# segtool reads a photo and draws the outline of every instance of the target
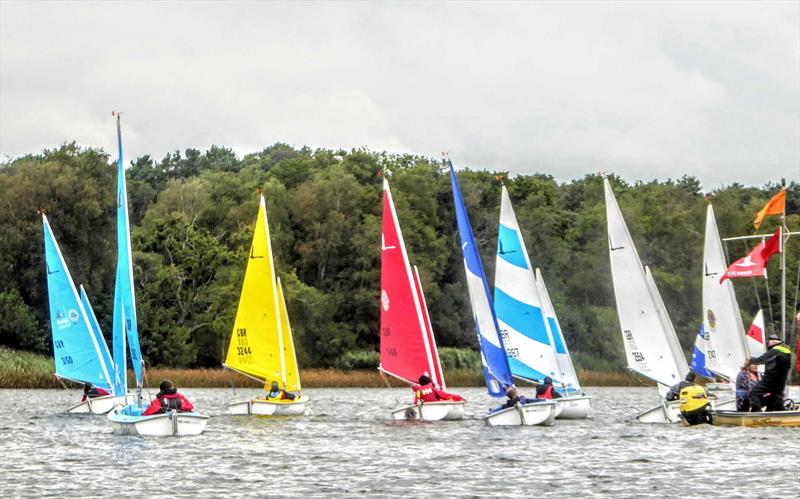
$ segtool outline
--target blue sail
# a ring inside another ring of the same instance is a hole
[[[715,379],[714,373],[708,370],[706,366],[706,356],[704,327],[701,323],[692,353],[691,366],[691,370],[701,376],[711,379]]]
[[[557,357],[554,339],[548,327],[543,308],[543,303],[521,232],[506,187],[503,185],[501,193],[501,206],[495,269],[494,308],[503,339],[511,371],[514,376],[531,381],[542,382],[548,375],[559,386],[564,383]]]
[[[82,284],[79,287],[80,299],[89,320],[92,330],[93,335],[99,347],[99,352],[103,361],[111,373],[113,373],[114,365],[110,352],[104,338],[97,319],[84,288]]]
[[[132,260],[126,184],[122,151],[121,128],[119,114],[116,114],[119,151],[117,193],[117,234],[118,256],[115,285],[113,326],[114,352],[115,364],[118,368],[118,373],[124,378],[118,383],[124,383],[126,361],[124,351],[124,342],[126,337],[130,350],[130,356],[138,387],[142,387],[142,359],[139,341],[135,302]]]
[[[495,314],[491,295],[466,211],[452,163],[448,159],[453,192],[456,216],[474,321],[478,337],[488,394],[497,397],[504,396],[506,387],[512,385],[513,381],[502,338]]]
[[[46,268],[55,371],[57,376],[78,382],[87,383],[111,390],[110,366],[102,357],[100,347],[94,336],[89,319],[79,297],[70,274],[48,222],[47,217],[43,215]]]

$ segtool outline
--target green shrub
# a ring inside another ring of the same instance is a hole
[[[370,350],[352,350],[346,352],[337,358],[334,365],[337,369],[346,370],[373,369],[377,369],[380,362],[380,360],[378,352]]]
[[[481,360],[479,352],[468,348],[461,348],[446,347],[438,349],[440,360],[444,370],[471,370],[477,372],[482,372]]]

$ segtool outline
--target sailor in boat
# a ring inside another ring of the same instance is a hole
[[[181,394],[177,392],[177,387],[171,380],[165,379],[160,384],[160,390],[154,399],[142,414],[146,416],[165,413],[171,410],[178,412],[191,412],[193,409],[193,404]]]
[[[502,405],[490,410],[492,413],[509,408],[514,407],[518,404],[523,405],[534,403],[543,402],[545,399],[536,398],[530,399],[520,394],[519,389],[515,386],[511,385],[506,390],[506,394],[507,398],[506,402]]]
[[[666,401],[670,401],[679,400],[681,391],[685,388],[696,385],[695,380],[697,375],[693,372],[689,372],[686,376],[685,379],[674,385],[668,390],[665,396]]]
[[[414,393],[414,404],[442,401],[452,401],[456,402],[465,400],[460,395],[448,393],[437,388],[431,380],[427,372],[421,375],[418,380],[418,384],[414,384],[411,388]]]
[[[536,389],[536,398],[550,400],[554,399],[561,398],[561,394],[556,391],[553,385],[553,381],[551,377],[546,376],[543,381]]]
[[[764,373],[761,379],[753,388],[749,394],[750,412],[760,412],[765,404],[767,411],[783,411],[783,396],[788,375],[791,368],[791,350],[783,344],[778,336],[770,335],[767,342],[768,350],[762,355],[751,359],[752,363],[765,365]]]
[[[679,395],[680,399],[679,406],[680,416],[686,425],[693,425],[711,423],[711,418],[709,412],[710,407],[709,402],[708,395],[704,387],[696,384],[692,384],[682,389]]]
[[[266,400],[293,400],[297,397],[295,394],[287,391],[280,388],[277,381],[273,381],[271,384],[270,389],[266,396]]]
[[[736,411],[743,412],[747,412],[750,410],[749,393],[753,389],[760,379],[760,374],[758,371],[758,364],[753,363],[748,359],[736,378],[735,382],[736,396]]]
[[[81,402],[85,401],[89,398],[94,398],[111,395],[108,391],[102,388],[93,386],[91,383],[85,383],[83,396]]]

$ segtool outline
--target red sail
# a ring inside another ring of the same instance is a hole
[[[431,351],[428,344],[425,322],[421,312],[421,302],[414,286],[412,274],[387,181],[384,179],[381,267],[381,321],[380,353],[381,369],[390,374],[414,383],[422,373],[431,371]]]

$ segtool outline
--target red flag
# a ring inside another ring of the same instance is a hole
[[[764,260],[764,264],[766,264],[771,256],[782,251],[781,244],[782,240],[781,235],[781,228],[778,228],[775,232],[766,242],[762,251],[762,259]]]
[[[766,265],[769,258],[782,250],[781,245],[781,229],[779,228],[766,242],[762,241],[745,257],[738,260],[729,266],[724,274],[720,279],[720,283],[729,278],[746,277],[757,277],[766,275]]]
[[[765,275],[765,262],[762,255],[765,245],[762,241],[745,257],[738,260],[729,266],[721,278],[720,283],[729,278],[744,277],[756,277]]]

